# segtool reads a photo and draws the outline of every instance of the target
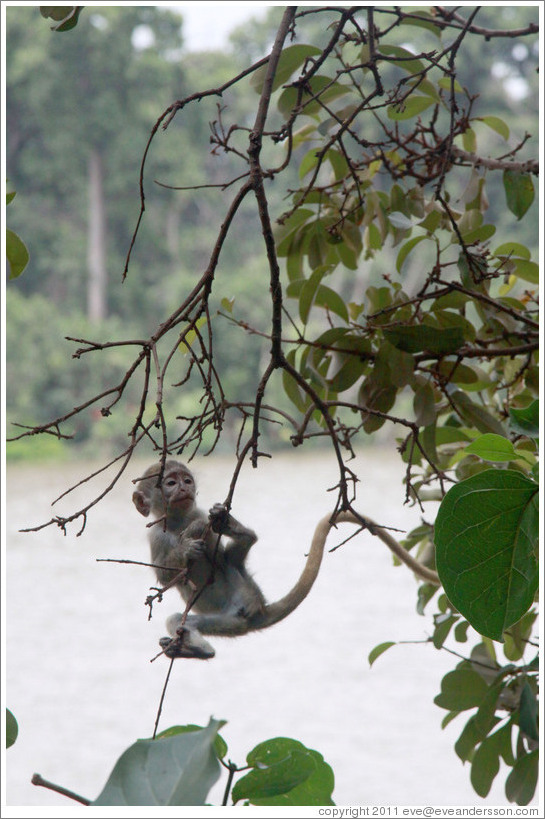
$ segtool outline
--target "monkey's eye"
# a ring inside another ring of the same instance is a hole
[[[193,482],[191,478],[187,477],[184,478],[184,483],[188,484],[188,485],[192,483]]]
[[[176,480],[171,478],[172,479],[168,479],[165,483],[166,486],[172,486],[176,485]]]

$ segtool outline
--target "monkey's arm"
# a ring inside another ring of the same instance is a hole
[[[155,570],[159,582],[164,586],[170,586],[177,573],[188,568],[191,562],[204,563],[207,567],[209,563],[206,544],[200,537],[188,537],[186,533],[178,533],[163,530],[160,521],[151,528],[149,535],[152,562],[165,568]],[[193,533],[198,535],[197,530]]]
[[[225,547],[224,553],[226,561],[231,564],[237,566],[242,566],[252,545],[257,541],[257,536],[254,531],[249,529],[242,524],[229,514],[225,506],[218,503],[211,508],[209,514],[209,518],[211,526],[214,532],[220,535],[227,535],[231,540]]]

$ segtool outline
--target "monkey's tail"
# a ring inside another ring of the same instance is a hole
[[[315,581],[319,571],[328,534],[333,526],[342,522],[348,522],[367,529],[374,535],[378,536],[399,559],[415,572],[419,578],[440,586],[440,581],[436,572],[423,565],[405,550],[389,532],[366,516],[361,515],[357,516],[348,511],[341,511],[335,517],[332,524],[332,515],[327,516],[320,520],[315,530],[306,564],[298,581],[288,594],[279,600],[266,606],[262,622],[256,627],[265,628],[278,622],[293,612],[309,593]]]
[[[293,588],[283,598],[266,606],[261,629],[270,626],[285,618],[298,607],[308,594],[314,583],[319,571],[328,534],[332,527],[331,514],[320,520],[316,527],[305,566],[299,579]],[[351,519],[343,517],[348,513],[341,513],[336,517],[336,522]]]

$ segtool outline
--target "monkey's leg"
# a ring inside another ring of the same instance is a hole
[[[212,646],[205,640],[197,629],[189,627],[185,624],[181,626],[182,614],[177,614],[167,619],[167,628],[172,637],[164,637],[159,642],[166,655],[171,658],[185,658],[210,659],[215,656],[215,652]]]
[[[202,635],[223,636],[241,636],[247,634],[250,629],[250,622],[242,611],[238,612],[223,611],[223,612],[192,614],[188,615],[183,626],[192,632],[197,631]],[[174,636],[182,623],[183,616],[179,614],[169,616],[166,623],[168,632]]]
[[[189,615],[183,623],[183,614],[179,613],[170,616],[166,623],[167,629],[172,638],[164,637],[160,643],[168,657],[180,657],[204,659],[209,659],[216,655],[213,648],[204,638],[202,634],[211,634],[219,636],[239,636],[247,633],[249,629],[249,622],[245,617],[239,614],[219,613],[209,614]]]

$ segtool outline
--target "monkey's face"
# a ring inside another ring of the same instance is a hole
[[[163,503],[166,509],[186,511],[192,508],[194,504],[196,492],[195,482],[191,472],[182,465],[178,465],[174,467],[167,467],[164,474],[161,487],[158,491],[161,495]]]

